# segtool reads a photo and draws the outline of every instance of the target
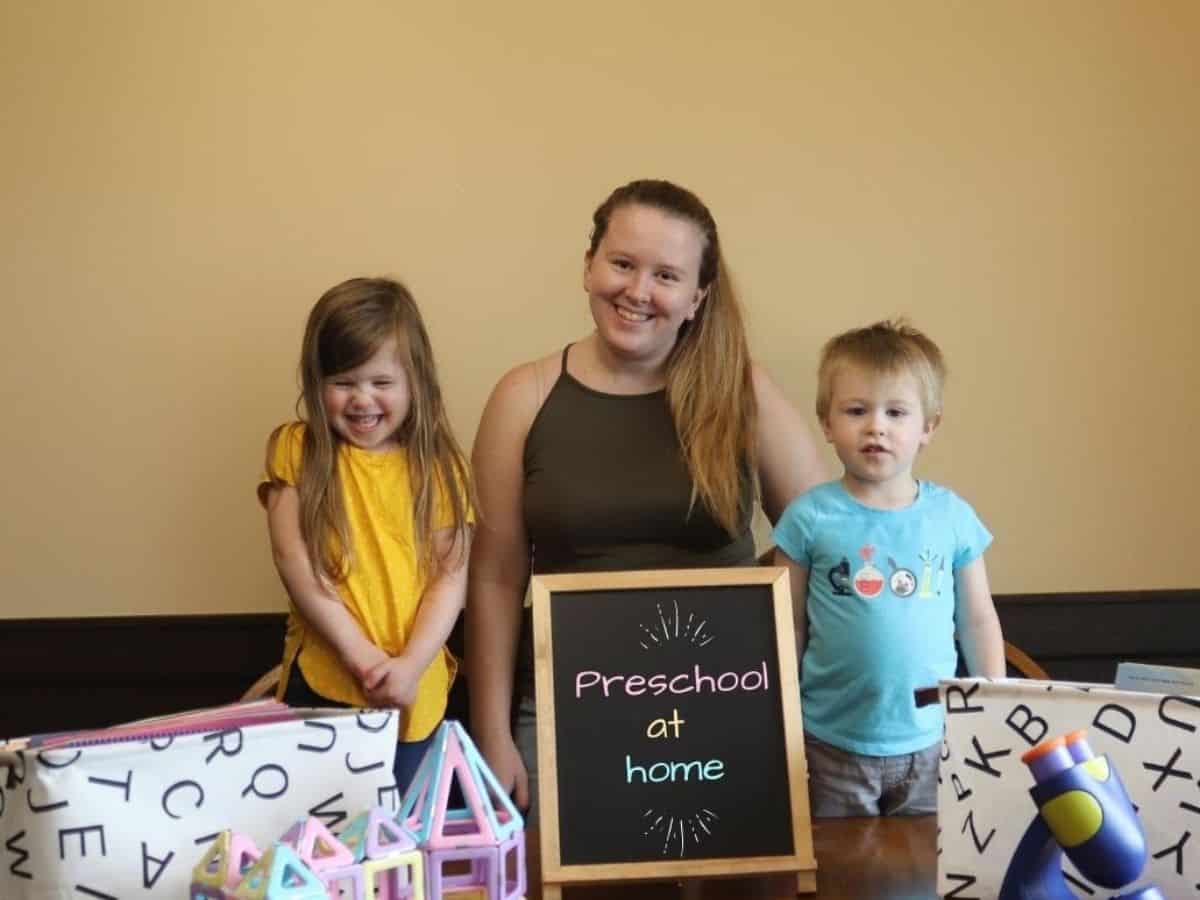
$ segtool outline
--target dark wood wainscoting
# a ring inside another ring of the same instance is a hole
[[[93,727],[236,700],[262,674],[281,659],[286,615],[279,614],[120,617],[55,619],[0,620],[0,735],[6,736]]]
[[[0,620],[0,738],[40,732],[93,727],[186,709],[234,701],[281,657],[285,616],[270,614]],[[1057,679],[1111,683],[1117,662],[1126,659],[1200,668],[1200,589],[1188,590],[997,596],[997,604],[1007,639],[1024,650]],[[461,678],[451,707],[454,715],[466,714]]]
[[[1007,595],[996,598],[1005,637],[1043,666],[1052,678],[1059,680],[1112,683],[1118,661],[1132,661],[1200,668],[1200,589],[1100,593]]]

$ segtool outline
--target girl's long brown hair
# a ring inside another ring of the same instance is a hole
[[[352,566],[352,548],[336,459],[342,442],[326,418],[322,395],[325,379],[364,364],[389,337],[394,337],[409,384],[411,408],[396,437],[406,450],[413,501],[413,524],[419,572],[424,579],[438,572],[447,560],[436,555],[433,544],[434,516],[440,500],[450,512],[452,526],[463,538],[473,502],[473,489],[467,462],[450,428],[438,382],[431,344],[412,295],[401,283],[385,278],[355,278],[337,285],[324,294],[310,312],[303,339],[300,365],[301,395],[297,402],[297,415],[305,425],[298,482],[302,534],[315,573],[342,582]],[[268,441],[266,470],[271,485],[287,484],[273,465],[279,440],[289,441],[293,423],[276,428]],[[458,541],[460,554],[466,541]]]
[[[708,291],[693,320],[684,324],[667,362],[666,393],[675,428],[693,483],[693,493],[731,536],[737,536],[750,512],[742,502],[742,479],[752,468],[756,447],[757,406],[753,389],[750,358],[741,311],[722,253],[716,224],[708,208],[692,192],[665,180],[638,180],[617,189],[594,211],[589,256],[594,256],[616,210],[631,205],[646,206],[693,223],[700,231],[704,242],[698,287]]]

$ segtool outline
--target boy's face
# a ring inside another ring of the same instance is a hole
[[[839,458],[845,467],[845,484],[852,494],[890,499],[912,499],[913,480],[911,470],[920,449],[930,442],[938,420],[927,421],[923,413],[920,386],[915,376],[907,371],[885,374],[877,373],[848,362],[834,372],[829,412],[822,425],[826,439],[833,444]]]

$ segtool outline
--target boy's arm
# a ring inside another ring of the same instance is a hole
[[[807,595],[808,568],[798,564],[780,549],[776,548],[774,561],[776,566],[782,566],[788,568],[791,593],[798,665],[802,659],[807,645],[807,615],[806,611]]]
[[[1006,668],[1003,637],[990,589],[983,554],[955,572],[956,605],[956,629],[970,675],[1002,679],[1006,674]]]
[[[360,678],[369,669],[387,658],[385,652],[370,641],[333,588],[315,575],[301,531],[298,492],[293,486],[271,486],[265,500],[271,547],[275,565],[286,590],[293,602],[309,624],[337,651],[347,669]]]
[[[363,685],[371,701],[380,705],[406,707],[415,700],[419,679],[443,647],[465,603],[471,532],[470,527],[461,532],[453,527],[435,531],[433,538],[435,555],[443,567],[426,587],[422,596],[409,640],[400,655],[383,660],[364,675]]]

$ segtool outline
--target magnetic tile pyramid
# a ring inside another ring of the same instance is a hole
[[[248,835],[224,829],[217,836],[193,871],[192,882],[215,888],[232,889],[249,869],[260,859],[261,853]]]
[[[341,841],[350,852],[355,863],[382,859],[390,855],[410,850],[416,847],[417,843],[415,836],[397,822],[387,810],[378,806],[358,815],[348,823],[339,836]]]
[[[347,866],[355,862],[349,849],[335,836],[326,827],[322,822],[314,817],[309,817],[297,821],[278,841],[291,848],[307,866],[315,872],[319,873],[328,869]]]
[[[325,886],[291,848],[284,844],[275,843],[245,875],[233,895],[238,900],[327,900],[328,896]]]
[[[438,848],[495,845],[509,839],[525,825],[508,795],[504,792],[472,741],[458,722],[446,719],[439,728],[403,800],[396,820],[412,831],[420,845]],[[454,809],[447,809],[451,785],[456,780],[468,806]]]

